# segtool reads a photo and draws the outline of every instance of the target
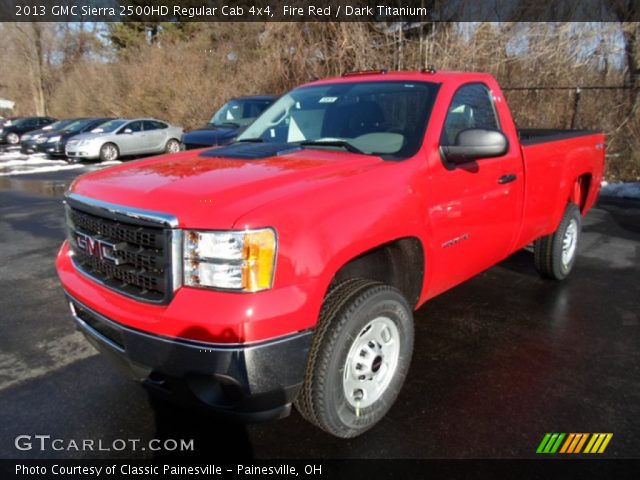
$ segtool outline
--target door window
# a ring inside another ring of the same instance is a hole
[[[444,145],[454,145],[457,135],[463,130],[473,128],[488,129],[499,130],[499,125],[495,110],[493,105],[491,93],[485,85],[477,83],[462,86],[456,93],[449,108],[445,122],[441,142]]]
[[[134,133],[142,131],[142,122],[140,121],[134,121],[136,122],[132,122],[127,125],[126,125],[124,129],[129,129]]]

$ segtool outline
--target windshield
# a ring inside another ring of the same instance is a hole
[[[26,118],[18,119],[13,121],[12,125],[19,127],[26,126],[31,126],[35,128],[50,127],[54,124],[43,125],[31,124],[34,120],[31,118]],[[57,123],[59,122],[55,122],[53,123]]]
[[[118,128],[123,125],[128,121],[125,120],[112,120],[106,122],[91,130],[92,133],[113,132]]]
[[[79,120],[73,121],[64,126],[64,128],[60,128],[61,131],[68,132],[75,131],[80,129],[92,122],[94,121],[90,119],[82,119],[84,120]]]
[[[58,130],[63,128],[73,122],[73,120],[60,120],[45,126],[44,128],[50,130]]]
[[[228,102],[214,114],[209,123],[218,126],[234,126],[238,127],[250,125],[273,101],[268,99],[248,99],[246,100],[231,100]]]
[[[282,97],[256,120],[245,132],[238,137],[238,141],[260,141],[278,143],[296,143],[316,148],[343,148],[392,159],[408,158],[416,153],[420,146],[427,122],[439,85],[434,83],[418,82],[387,81],[383,82],[342,83],[303,87],[292,91]]]

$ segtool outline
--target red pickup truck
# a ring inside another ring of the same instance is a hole
[[[429,299],[492,266],[533,242],[535,267],[545,277],[560,280],[569,275],[575,260],[582,218],[596,201],[603,174],[605,136],[593,131],[517,130],[498,82],[488,74],[423,71],[387,73],[382,71],[350,74],[306,84],[281,97],[229,146],[148,158],[83,175],[73,183],[66,196],[68,236],[57,257],[57,270],[78,327],[97,348],[117,361],[157,393],[252,419],[278,418],[289,413],[293,403],[308,421],[339,437],[354,437],[375,425],[391,407],[408,372],[413,348],[413,311]]]

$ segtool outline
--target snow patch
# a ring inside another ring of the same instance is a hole
[[[0,177],[46,173],[61,171],[85,169],[87,171],[95,170],[114,165],[120,164],[122,162],[117,160],[101,163],[81,164],[83,163],[71,164],[62,159],[50,159],[44,154],[38,153],[27,155],[23,154],[19,151],[0,151]]]
[[[20,170],[16,170],[5,172],[0,173],[0,176],[8,176],[21,175],[41,173],[45,173],[85,168],[85,165],[79,164],[75,164],[71,165],[67,164],[66,165],[56,166],[49,166]]]
[[[0,162],[0,168],[7,167],[21,166],[40,165],[46,165],[44,164],[53,165],[67,165],[68,163],[63,160],[58,160],[36,159],[27,159],[23,160],[9,160],[5,162]]]

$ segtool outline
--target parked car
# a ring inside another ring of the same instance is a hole
[[[196,152],[187,151],[84,174],[66,193],[68,236],[57,257],[57,270],[78,327],[98,349],[133,372],[150,390],[226,412],[262,419],[286,416],[294,403],[305,419],[337,437],[354,437],[373,427],[389,411],[408,373],[414,343],[413,312],[426,301],[496,264],[533,242],[533,264],[543,277],[560,281],[569,275],[576,263],[582,220],[599,195],[605,160],[604,133],[584,130],[517,130],[500,84],[489,73],[431,72],[362,73],[318,81],[299,87],[280,98],[230,145]]]
[[[277,96],[250,96],[231,99],[215,113],[207,125],[201,128],[185,133],[182,138],[182,143],[185,149],[194,149],[228,144],[276,100]]]
[[[20,136],[20,147],[21,153],[27,154],[34,153],[36,149],[37,140],[42,136],[53,131],[61,130],[78,119],[67,119],[63,120],[59,120],[47,125],[42,128],[25,133]]]
[[[78,135],[67,141],[66,154],[70,162],[88,160],[113,161],[123,156],[162,153],[174,153],[180,150],[180,139],[182,135],[182,128],[171,125],[163,121],[150,118],[142,118],[138,119],[115,119],[101,125],[90,132]]]
[[[24,117],[14,116],[10,116],[12,117],[7,117],[0,119],[0,127],[9,126],[15,121]]]
[[[64,157],[66,154],[66,145],[69,139],[83,133],[89,132],[94,129],[111,120],[110,118],[86,118],[82,119],[77,119],[64,127],[60,129],[43,134],[36,139],[35,144],[35,149],[37,152],[44,153],[51,157]]]
[[[56,121],[56,119],[49,117],[26,117],[12,121],[11,125],[0,127],[0,143],[6,143],[14,145],[19,143],[21,135],[27,132],[39,129]]]

